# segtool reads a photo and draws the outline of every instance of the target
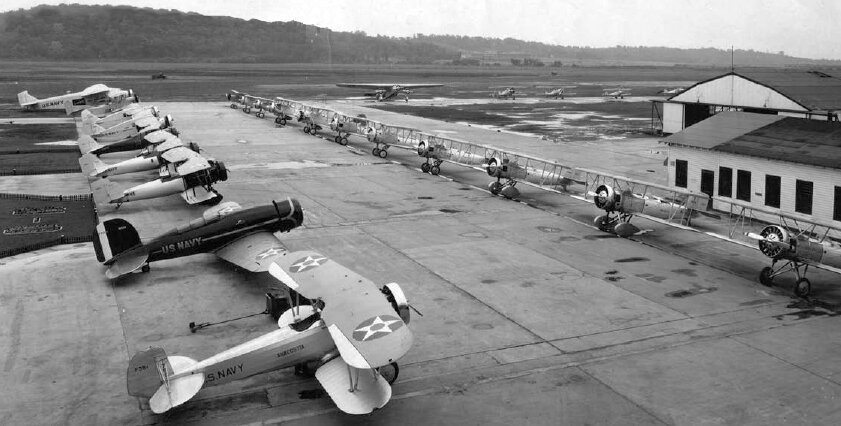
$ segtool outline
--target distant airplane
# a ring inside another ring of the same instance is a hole
[[[225,94],[226,99],[231,102],[230,108],[237,109],[240,104],[245,104],[244,100],[247,94],[239,92],[235,90],[231,90]]]
[[[103,128],[108,128],[136,117],[151,115],[158,117],[160,112],[156,106],[144,105],[133,103],[120,110],[105,116],[99,117],[88,110],[82,110],[81,117],[84,129],[87,134],[93,133],[93,125],[97,125]]]
[[[409,99],[409,95],[413,93],[413,89],[436,87],[440,87],[444,84],[378,84],[356,83],[339,83],[337,87],[360,88],[374,90],[373,92],[367,92],[363,95],[372,97],[379,101],[391,100],[397,96],[402,95],[407,103]]]
[[[512,87],[506,87],[499,91],[495,91],[491,92],[490,97],[497,99],[508,99],[509,97],[513,100],[516,100],[516,88]]]
[[[545,97],[550,97],[564,99],[565,94],[569,94],[564,90],[566,89],[573,88],[577,86],[563,86],[543,92]]]
[[[158,111],[149,109],[132,116],[131,118],[107,128],[94,124],[90,125],[86,130],[90,130],[90,136],[99,143],[115,142],[129,138],[143,132],[151,129],[158,130],[172,127],[174,121],[170,115],[162,117],[158,117]]]
[[[163,413],[188,401],[203,388],[245,378],[268,371],[295,366],[298,372],[313,374],[339,409],[347,414],[367,414],[386,405],[392,394],[391,385],[400,373],[396,360],[404,356],[412,346],[413,336],[408,327],[410,306],[398,284],[392,283],[379,288],[372,282],[324,255],[311,251],[282,253],[269,267],[269,272],[298,294],[311,301],[309,305],[296,305],[282,314],[278,321],[279,329],[224,351],[200,362],[184,356],[167,356],[162,348],[151,348],[137,353],[130,361],[127,370],[128,394],[147,399],[153,413]]]
[[[132,90],[124,90],[116,88],[110,88],[103,84],[95,84],[79,92],[39,99],[29,94],[27,90],[18,94],[19,103],[22,109],[27,110],[66,110],[65,102],[69,102],[72,107],[69,109],[68,114],[93,106],[104,104],[110,102],[120,101],[130,98],[137,99]]]
[[[622,88],[611,88],[609,89],[604,89],[602,96],[609,97],[616,99],[623,99],[625,95],[630,95],[630,89]]]
[[[683,91],[685,89],[681,87],[676,87],[678,88],[671,89],[665,88],[658,92],[659,94],[668,95],[675,95]]]
[[[226,202],[205,211],[201,217],[175,228],[144,243],[133,226],[122,218],[111,219],[99,224],[93,241],[97,259],[109,267],[105,275],[111,280],[141,269],[148,271],[151,262],[202,253],[212,253],[223,259],[251,272],[266,272],[274,260],[287,251],[274,233],[287,232],[301,225],[303,221],[303,211],[297,200],[290,198],[284,201],[244,209],[236,202]]]
[[[91,187],[96,203],[103,203],[116,204],[118,209],[123,203],[134,201],[162,197],[180,193],[183,199],[189,204],[214,205],[219,203],[223,197],[211,187],[215,182],[227,180],[228,174],[224,163],[202,158],[192,158],[175,167],[175,175],[144,183],[122,191],[117,188],[115,183],[103,178],[92,182]]]

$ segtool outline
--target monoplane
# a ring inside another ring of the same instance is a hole
[[[105,274],[110,280],[141,269],[146,273],[151,262],[202,253],[211,253],[239,267],[252,272],[266,272],[273,261],[287,251],[274,232],[287,232],[301,225],[303,221],[303,211],[297,200],[289,198],[287,200],[245,209],[235,202],[226,202],[206,210],[201,217],[181,225],[146,242],[142,242],[136,229],[127,221],[121,218],[110,219],[98,225],[96,234],[93,238],[97,259],[109,267]]]
[[[167,356],[163,349],[151,348],[137,353],[130,361],[127,371],[128,394],[149,400],[149,406],[154,413],[163,413],[188,401],[204,387],[222,384],[272,370],[295,366],[298,371],[313,374],[340,410],[350,414],[366,414],[384,406],[391,398],[391,384],[396,380],[399,370],[396,361],[408,352],[413,342],[413,336],[407,325],[409,321],[409,304],[397,283],[387,284],[380,289],[373,282],[316,251],[282,253],[269,268],[269,272],[298,294],[311,301],[309,305],[296,304],[281,315],[278,321],[279,329],[232,348],[199,362],[185,356]]]
[[[64,102],[68,102],[71,107],[68,111],[68,115],[74,112],[93,106],[135,97],[134,93],[131,89],[127,90],[116,88],[111,88],[103,84],[95,84],[79,92],[69,93],[62,95],[39,99],[29,94],[27,90],[18,94],[19,103],[22,109],[27,110],[67,110]]]
[[[624,95],[630,95],[630,89],[622,88],[609,88],[603,90],[602,96],[606,97],[610,97],[614,99],[624,99]]]

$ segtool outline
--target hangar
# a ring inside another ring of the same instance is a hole
[[[666,138],[660,141],[668,146],[668,163],[669,185],[706,193],[711,196],[737,200],[759,208],[837,225],[841,224],[841,122],[835,121],[830,122],[785,116],[732,111],[725,111]],[[713,201],[713,209],[726,210],[724,203]]]
[[[652,100],[652,126],[668,136],[723,111],[738,111],[806,118],[827,121],[838,121],[837,111],[841,110],[841,78],[819,71],[779,71],[762,70],[732,72],[697,83],[683,91],[664,100]]]

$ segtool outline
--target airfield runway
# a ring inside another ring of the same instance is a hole
[[[372,144],[354,137],[349,148],[304,134],[296,124],[281,128],[218,103],[156,103],[161,111],[173,115],[184,140],[198,142],[208,155],[225,162],[231,172],[228,181],[215,186],[225,197],[246,207],[292,196],[306,209],[305,226],[279,236],[290,249],[315,249],[381,284],[397,281],[424,316],[411,319],[416,344],[400,362],[401,369],[391,402],[373,415],[354,417],[339,412],[314,379],[299,378],[287,369],[203,390],[194,399],[164,415],[152,415],[147,406],[126,394],[125,371],[130,355],[151,345],[163,347],[169,354],[204,358],[273,329],[271,317],[262,315],[190,332],[187,323],[220,321],[264,310],[264,293],[276,285],[270,277],[242,272],[208,254],[154,263],[150,272],[109,283],[89,244],[69,245],[2,259],[3,284],[0,288],[0,363],[4,385],[0,391],[0,424],[309,424],[538,424],[542,425],[629,424],[838,424],[841,417],[840,319],[832,308],[841,301],[834,274],[812,275],[814,300],[804,301],[791,297],[790,282],[777,289],[760,286],[754,278],[767,259],[756,250],[702,235],[640,220],[637,224],[655,231],[635,239],[620,239],[589,226],[598,210],[583,201],[530,188],[522,188],[527,204],[491,196],[483,190],[489,178],[480,172],[446,164],[440,178],[418,172],[418,155],[393,149],[387,160],[371,157]],[[100,220],[120,215],[134,224],[146,239],[202,214],[175,196],[99,209]],[[620,149],[604,163],[644,174],[659,157],[641,144],[636,149]],[[470,139],[483,138],[491,145],[506,143],[501,133],[470,127]],[[51,182],[33,180],[25,192],[40,193],[61,183],[60,175]],[[431,122],[392,113],[387,122],[409,126]],[[154,178],[151,174],[114,178],[124,188]],[[546,141],[522,141],[515,150],[535,154]],[[596,154],[582,146],[561,147],[584,159]],[[441,130],[467,133],[466,126],[433,122]],[[120,161],[126,155],[102,156],[105,162]],[[368,110],[369,118],[386,113]]]

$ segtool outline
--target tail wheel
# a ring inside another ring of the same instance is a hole
[[[440,167],[438,166],[432,166],[430,170],[430,173],[437,176],[440,172]]]
[[[342,137],[339,142],[341,145],[346,146],[348,143],[348,138],[346,137]]]
[[[379,148],[373,148],[372,153],[375,156],[379,156],[380,150]]]
[[[396,362],[380,367],[377,370],[380,375],[391,385],[395,382],[399,374],[399,368]]]
[[[388,154],[387,150],[383,149],[379,151],[379,157],[384,159],[386,158]]]
[[[502,185],[499,181],[495,181],[490,183],[488,188],[490,192],[494,195],[498,195],[502,189]]]
[[[805,278],[801,278],[796,281],[794,288],[795,294],[799,297],[805,297],[809,295],[811,291],[811,285],[809,280]]]
[[[423,163],[422,162],[421,167],[422,172],[427,173],[429,173],[431,168],[429,163]]]

